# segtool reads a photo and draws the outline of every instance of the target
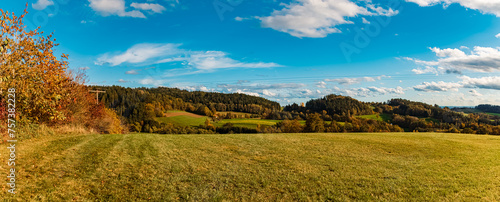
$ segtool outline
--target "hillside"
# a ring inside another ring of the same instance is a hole
[[[303,106],[295,104],[285,106],[282,111],[279,104],[264,98],[240,94],[228,94],[197,91],[193,92],[171,88],[162,87],[156,88],[126,88],[117,86],[103,87],[92,86],[92,88],[107,91],[102,96],[101,101],[106,107],[114,109],[117,113],[123,117],[125,127],[134,132],[171,133],[212,133],[267,132],[278,133],[283,131],[306,132],[398,132],[403,131],[440,132],[488,134],[500,135],[500,117],[494,113],[468,114],[461,113],[434,105],[402,99],[392,99],[382,103],[374,103],[362,102],[350,97],[332,94],[318,99],[312,99]],[[199,115],[198,118],[188,117],[165,117],[166,112],[177,110]],[[494,111],[495,107],[484,105],[479,107]],[[281,124],[285,120],[296,120],[300,122]],[[204,116],[209,118],[209,122],[205,122]],[[225,119],[240,119],[229,121]],[[311,116],[320,116],[315,119]]]
[[[324,134],[249,134],[227,135],[166,135],[148,134],[104,135],[52,135],[19,142],[17,150],[19,156],[16,177],[18,192],[15,196],[5,191],[0,192],[0,199],[30,201],[34,200],[49,201],[178,201],[323,201],[327,200],[342,201],[401,201],[411,199],[417,201],[495,201],[499,200],[500,173],[500,137],[430,133]],[[1,155],[0,160],[6,162],[7,155]]]

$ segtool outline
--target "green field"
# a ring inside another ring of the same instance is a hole
[[[151,134],[46,136],[17,142],[17,194],[13,196],[7,192],[5,182],[0,197],[5,200],[80,201],[135,201],[139,200],[166,201],[180,200],[187,201],[276,201],[346,200],[373,201],[479,201],[500,201],[500,137],[458,134],[414,133],[369,134],[365,133],[342,133],[338,134],[246,134],[224,135],[165,135]],[[5,143],[1,152],[0,161],[7,162],[7,151]],[[4,179],[7,174],[7,164],[2,164]]]
[[[488,112],[487,114],[494,115],[495,116],[499,116],[500,118],[500,113],[492,113]]]
[[[169,117],[157,117],[155,118],[157,122],[164,123],[171,123],[175,125],[182,126],[195,126],[204,125],[207,118],[208,117],[193,117],[194,114],[188,112],[182,111],[168,111],[167,114],[170,113],[178,113],[183,114],[185,115],[181,115]]]
[[[377,120],[381,121],[385,121],[386,122],[392,120],[391,115],[387,114],[374,114],[370,115],[363,115],[355,116],[361,118]]]

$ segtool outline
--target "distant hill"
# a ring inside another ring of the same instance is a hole
[[[284,110],[292,112],[293,111],[297,111],[305,113],[310,112],[322,113],[324,110],[329,116],[338,115],[347,115],[351,116],[362,115],[369,115],[374,113],[370,104],[362,102],[350,97],[332,94],[318,99],[312,99],[306,103],[305,108],[295,104],[285,106]]]

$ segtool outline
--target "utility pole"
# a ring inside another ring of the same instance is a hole
[[[95,90],[91,90],[88,92],[92,92],[96,93],[97,98],[96,103],[97,105],[99,101],[98,97],[99,98],[99,96],[98,96],[100,92],[101,93],[105,93],[106,91]]]

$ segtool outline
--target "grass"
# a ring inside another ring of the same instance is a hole
[[[259,124],[262,126],[272,126],[279,122],[283,121],[281,120],[276,120],[258,119],[223,119],[213,124],[216,126],[222,126],[227,123],[231,123],[234,125],[232,126],[242,127],[253,128],[253,129],[257,128],[257,124]]]
[[[370,115],[363,115],[355,116],[361,118],[377,120],[381,121],[385,121],[386,122],[392,120],[391,115],[387,114],[374,114]]]
[[[273,201],[348,200],[371,201],[401,201],[405,200],[424,201],[500,201],[500,137],[459,134],[421,133],[357,133],[335,134],[247,134],[225,135],[168,135],[146,134],[104,135],[55,135],[48,137],[39,137],[18,142],[17,179],[18,192],[14,197],[6,191],[6,183],[2,183],[3,188],[0,198],[13,201],[40,200],[45,201],[139,201],[143,200],[162,201],[182,200],[187,201]],[[3,144],[0,162],[7,162],[7,150]],[[1,168],[6,175],[8,166],[4,163]]]
[[[487,114],[495,116],[499,116],[500,118],[500,113],[493,113],[487,112],[489,113],[485,113]]]
[[[184,126],[195,126],[204,125],[205,121],[208,118],[206,117],[195,117],[180,115],[181,116],[165,117],[157,117],[156,120],[161,123],[171,123],[175,125]]]

